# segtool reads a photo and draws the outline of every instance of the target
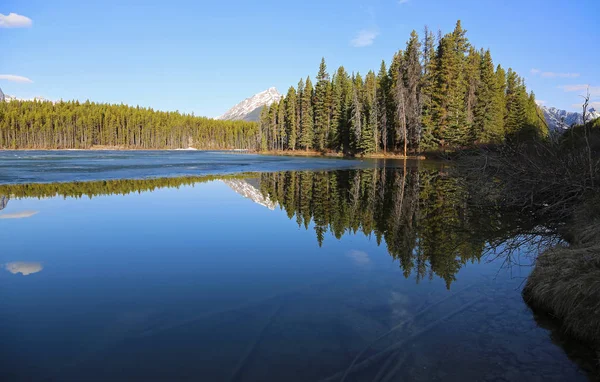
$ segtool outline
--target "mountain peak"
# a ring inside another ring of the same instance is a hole
[[[569,128],[574,125],[579,125],[583,124],[583,115],[579,112],[572,112],[556,108],[557,107],[551,107],[541,106],[542,110],[547,123],[551,131],[562,131]],[[593,120],[600,117],[600,113],[593,108],[590,108],[586,117],[586,122]]]
[[[222,115],[216,118],[222,120],[236,120],[257,121],[261,110],[263,106],[269,106],[275,102],[279,101],[282,97],[275,87],[270,87],[268,89],[254,95],[254,96],[247,98],[230,109]]]

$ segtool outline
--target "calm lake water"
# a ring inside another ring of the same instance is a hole
[[[527,307],[519,294],[534,252],[527,243],[513,249],[507,262],[508,247],[523,238],[524,222],[471,206],[468,190],[443,167],[419,163],[264,157],[215,153],[171,152],[102,153],[76,152],[1,152],[0,157],[0,344],[0,380],[5,381],[544,381],[574,381],[590,379],[571,351],[567,354],[559,336]],[[195,176],[149,179],[165,175]],[[145,179],[103,181],[122,178]]]

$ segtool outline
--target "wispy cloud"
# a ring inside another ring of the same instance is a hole
[[[24,83],[31,83],[34,82],[30,79],[26,77],[17,75],[5,74],[0,74],[0,80],[4,80],[13,82]]]
[[[405,4],[409,2],[409,0],[398,0],[398,3],[401,4]]]
[[[358,32],[357,36],[350,42],[353,47],[364,47],[372,45],[375,39],[379,34],[378,30],[372,29],[365,29]]]
[[[590,102],[588,105],[588,111],[589,109],[589,108],[593,108],[597,110],[600,109],[600,101],[593,101],[595,102]],[[580,111],[581,111],[582,107],[582,104],[580,103],[578,104],[572,104],[571,107]]]
[[[365,266],[369,264],[370,262],[370,258],[368,254],[366,252],[357,250],[351,250],[345,254],[347,256],[353,260],[357,265],[361,266]]]
[[[32,23],[31,19],[25,16],[14,13],[9,13],[8,15],[0,14],[0,28],[18,28],[31,27]]]
[[[560,86],[558,87],[562,89],[566,92],[581,92],[579,93],[584,94],[586,93],[588,89],[591,96],[600,96],[600,86],[591,86],[587,84],[578,84],[574,85],[570,85]]]
[[[576,78],[580,76],[580,74],[578,73],[563,73],[559,72],[541,71],[540,69],[534,68],[530,70],[530,73],[535,76],[539,75],[540,76],[546,78]]]

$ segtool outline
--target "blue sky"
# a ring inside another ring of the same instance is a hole
[[[596,0],[563,1],[533,0],[476,1],[472,0],[433,1],[429,0],[261,1],[141,1],[3,0],[0,5],[0,87],[8,94],[23,98],[42,96],[49,99],[76,99],[146,106],[164,110],[178,110],[199,115],[216,116],[246,97],[275,85],[282,94],[301,77],[310,74],[314,79],[321,56],[325,56],[330,73],[341,64],[348,70],[364,73],[370,69],[378,69],[381,59],[390,60],[394,52],[403,47],[412,29],[421,32],[425,23],[433,30],[451,31],[457,19],[461,19],[471,43],[478,47],[490,48],[495,62],[514,69],[526,78],[527,84],[546,105],[575,110],[584,86],[589,84],[595,106],[600,109],[600,37],[599,22],[600,2]]]

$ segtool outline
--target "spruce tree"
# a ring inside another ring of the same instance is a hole
[[[417,150],[420,143],[422,131],[421,130],[421,115],[420,92],[422,69],[420,60],[421,46],[417,33],[413,30],[409,39],[404,56],[403,78],[406,90],[406,112],[407,134],[408,146]]]
[[[323,150],[326,145],[326,133],[328,129],[328,123],[329,119],[328,116],[329,110],[327,102],[327,90],[329,86],[329,76],[327,72],[325,60],[323,57],[320,64],[315,90],[313,107],[314,111],[314,147],[318,150]]]
[[[388,132],[388,119],[387,115],[388,103],[387,99],[389,91],[389,79],[386,67],[385,61],[382,61],[377,79],[376,99],[378,114],[378,119],[377,123],[379,130],[379,139],[378,146],[380,143],[384,152],[387,152]]]
[[[360,137],[359,150],[363,153],[371,153],[377,151],[377,144],[378,140],[377,135],[377,131],[378,111],[376,95],[377,81],[376,77],[373,71],[369,71],[365,79],[364,90],[363,111],[364,109],[363,118],[362,131]]]
[[[433,33],[425,25],[423,43],[422,62],[423,74],[421,78],[421,113],[422,132],[421,145],[423,148],[430,149],[437,146],[437,142],[434,136],[435,124],[433,116],[433,99],[435,72],[435,38]]]
[[[309,76],[306,80],[304,90],[302,94],[301,110],[302,118],[301,133],[300,131],[299,143],[300,147],[306,150],[310,150],[312,146],[314,134],[313,100],[313,86]]]
[[[497,102],[498,90],[498,82],[489,50],[487,50],[480,59],[480,66],[481,80],[477,89],[477,103],[475,109],[475,114],[474,125],[475,129],[473,139],[481,143],[498,142],[502,140],[503,134],[503,126],[497,122],[501,121],[498,115],[502,115],[502,110]]]
[[[351,150],[355,153],[360,150],[359,144],[361,139],[362,131],[362,126],[364,121],[363,116],[362,104],[360,95],[362,86],[362,80],[359,73],[353,79],[352,94],[352,98],[350,110],[350,138],[349,138]]]
[[[297,103],[296,91],[292,85],[288,90],[285,100],[285,112],[284,116],[286,133],[287,137],[287,149],[291,150],[295,150],[298,131],[297,110],[296,111]]]

